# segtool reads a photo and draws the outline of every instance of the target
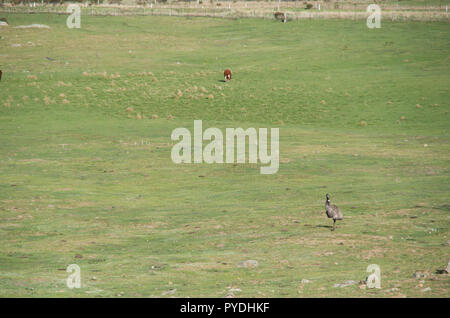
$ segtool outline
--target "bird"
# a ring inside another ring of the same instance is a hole
[[[224,72],[224,77],[225,81],[227,81],[231,80],[232,74],[231,70],[230,69],[226,69]]]
[[[330,199],[329,194],[326,194],[326,205],[325,203],[326,210],[326,214],[328,218],[332,218],[333,220],[333,226],[331,230],[332,231],[336,230],[335,229],[335,224],[336,220],[342,220],[343,218],[343,216],[339,208],[335,205],[331,205],[330,203]]]

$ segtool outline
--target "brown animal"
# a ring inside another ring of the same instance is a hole
[[[1,69],[0,72],[0,80],[1,82],[2,73]]]
[[[287,17],[285,12],[275,12],[274,15],[276,20],[279,20],[283,22],[284,23],[288,22],[287,21]]]
[[[227,69],[224,72],[224,77],[225,81],[227,81],[231,80],[232,76],[232,74],[231,70]]]

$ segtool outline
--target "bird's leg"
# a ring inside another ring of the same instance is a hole
[[[335,229],[335,225],[336,219],[333,219],[333,227],[331,231],[334,231]]]

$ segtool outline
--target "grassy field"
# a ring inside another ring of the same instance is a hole
[[[435,273],[445,268],[450,258],[449,152],[450,38],[448,23],[382,22],[382,29],[368,29],[364,21],[328,20],[308,20],[284,24],[273,21],[162,17],[82,17],[82,29],[67,29],[64,15],[5,15],[11,26],[0,28],[0,140],[0,297],[199,297],[404,297],[450,297],[450,276]],[[193,128],[193,119],[203,119],[203,127],[280,127],[280,169],[276,175],[260,175],[258,164],[175,164],[170,160],[172,129],[179,127]],[[363,286],[333,287],[348,280],[363,281],[369,264],[381,266],[381,289],[368,289]],[[329,231],[332,221],[326,218],[324,205],[326,192],[345,214],[334,232]],[[66,288],[67,266],[74,263],[81,267],[81,289]],[[15,25],[46,23],[51,29],[14,29]],[[233,69],[233,81],[224,84],[222,73],[225,68]],[[257,260],[257,268],[243,268],[236,265],[244,260]],[[426,278],[413,278],[416,271],[426,272]]]

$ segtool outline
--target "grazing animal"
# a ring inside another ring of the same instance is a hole
[[[274,13],[274,16],[276,20],[280,20],[284,23],[288,22],[287,21],[287,17],[285,12],[280,12],[278,11]]]
[[[224,72],[224,77],[225,81],[227,81],[231,80],[232,76],[232,74],[231,70],[227,69]]]
[[[329,194],[326,194],[326,206],[325,204],[326,210],[326,214],[328,218],[332,218],[333,220],[333,227],[331,231],[334,231],[335,229],[335,224],[336,220],[342,220],[343,218],[343,216],[339,208],[335,205],[331,205],[330,202]]]

